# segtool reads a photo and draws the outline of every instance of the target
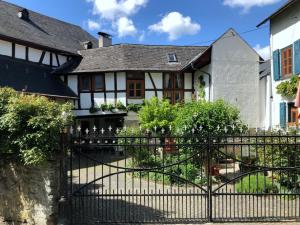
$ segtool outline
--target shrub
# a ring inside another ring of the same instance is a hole
[[[246,126],[242,122],[240,118],[239,110],[237,108],[226,103],[222,100],[218,100],[214,102],[209,102],[201,101],[197,102],[195,101],[185,104],[184,107],[179,107],[179,108],[175,124],[178,130],[186,129],[184,133],[192,132],[192,129],[202,127],[201,133],[214,135],[219,134],[223,134],[225,127],[228,129],[228,133],[240,132],[240,130],[246,130]],[[233,130],[232,125],[235,125]],[[219,126],[219,130],[216,128]],[[200,130],[197,131],[200,132]]]
[[[127,110],[129,111],[136,112],[136,113],[141,109],[142,105],[140,104],[130,104],[127,106]]]
[[[141,126],[144,129],[148,129],[152,131],[155,131],[155,126],[158,130],[158,131],[163,128],[168,131],[170,126],[174,126],[174,122],[176,118],[176,109],[177,107],[170,104],[168,100],[159,100],[159,99],[155,97],[145,101],[145,105],[143,106],[142,107],[138,114],[138,118]]]
[[[266,193],[278,193],[278,189],[275,183],[272,183],[272,179],[267,177],[262,174],[257,174],[255,175],[249,175],[247,176],[242,178],[236,185],[236,191],[239,193],[256,193],[261,194]]]
[[[298,77],[297,75],[293,75],[288,81],[285,81],[281,83],[276,87],[277,91],[277,93],[284,97],[291,98],[295,98],[297,93],[298,85]]]
[[[119,100],[116,104],[115,108],[119,110],[126,111],[127,110],[126,106],[121,102]]]
[[[1,147],[0,152],[15,154],[21,162],[27,165],[35,165],[43,163],[53,155],[59,148],[59,141],[61,132],[65,125],[71,121],[71,104],[61,104],[51,101],[44,97],[40,97],[29,95],[20,94],[11,89],[0,89],[0,108],[1,112],[0,117],[0,135]]]

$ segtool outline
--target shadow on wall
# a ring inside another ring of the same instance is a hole
[[[58,164],[53,161],[44,166],[36,167],[26,167],[10,160],[2,160],[0,162],[0,220],[2,217],[7,224],[21,224],[25,223],[29,225],[33,224],[37,225],[48,224],[51,220],[55,220],[55,216],[57,212],[56,202],[58,198],[59,170]]]

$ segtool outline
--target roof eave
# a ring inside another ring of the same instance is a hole
[[[257,28],[269,21],[269,20],[273,18],[281,13],[293,4],[297,2],[299,0],[290,0],[290,1],[286,3],[276,11],[268,17],[261,22],[256,26]]]

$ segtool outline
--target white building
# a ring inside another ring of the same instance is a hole
[[[285,128],[289,126],[294,126],[298,121],[297,117],[298,115],[298,109],[294,107],[294,98],[286,98],[277,93],[276,87],[281,83],[289,80],[292,75],[300,75],[300,0],[290,0],[270,16],[261,22],[258,26],[261,26],[270,20],[270,51],[272,55],[271,60],[271,76],[267,78],[266,93],[265,99],[266,103],[266,109],[265,128]]]
[[[259,67],[260,57],[238,34],[234,29],[229,29],[217,40],[209,46],[162,46],[118,44],[113,45],[111,37],[107,34],[99,32],[98,40],[79,27],[30,11],[0,0],[0,86],[10,86],[20,91],[45,95],[57,99],[74,101],[74,113],[83,129],[96,127],[120,126],[127,116],[127,112],[123,110],[111,110],[111,107],[123,105],[141,104],[144,99],[148,99],[154,96],[169,99],[171,103],[186,102],[197,98],[199,82],[204,83],[207,101],[222,99],[238,107],[241,112],[242,119],[251,127],[262,127],[264,116],[260,109]]]

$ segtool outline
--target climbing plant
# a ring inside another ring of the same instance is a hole
[[[297,93],[298,83],[298,76],[294,75],[290,78],[290,79],[279,84],[276,88],[277,89],[277,93],[281,95],[282,97],[291,98],[295,98]]]

